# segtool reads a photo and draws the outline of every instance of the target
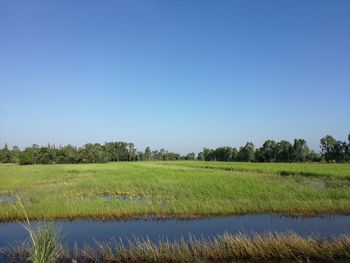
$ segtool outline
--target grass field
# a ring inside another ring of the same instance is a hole
[[[125,218],[151,216],[160,217],[179,217],[255,213],[278,213],[294,215],[301,214],[305,215],[338,213],[343,214],[350,214],[350,164],[266,164],[203,162],[155,162],[61,165],[36,165],[30,166],[0,165],[0,196],[19,195],[31,219],[76,218]],[[0,220],[15,220],[20,216],[10,203],[0,203]]]

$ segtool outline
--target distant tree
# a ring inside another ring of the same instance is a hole
[[[150,161],[152,157],[152,155],[150,147],[146,147],[144,154],[144,160],[146,161]]]
[[[188,160],[195,160],[195,154],[196,153],[192,152],[188,154],[187,154],[185,159]]]
[[[349,132],[348,139],[348,143],[346,149],[346,155],[345,160],[349,162],[350,160],[350,134]]]
[[[232,162],[237,161],[238,161],[238,152],[236,148],[234,146],[232,149],[232,156],[230,161],[234,161]]]
[[[32,154],[32,149],[29,147],[27,148],[23,151],[20,153],[19,158],[19,164],[24,165],[34,164],[34,162]]]
[[[48,147],[42,147],[38,148],[38,151],[36,159],[36,163],[43,164],[51,164],[56,162],[56,154],[54,150],[54,148],[53,150],[49,144]]]
[[[127,144],[128,156],[130,158],[128,158],[130,162],[135,160],[136,155],[136,151],[135,147],[133,143],[129,143]]]
[[[112,162],[116,162],[117,160],[117,148],[115,143],[113,142],[106,142],[104,146],[105,150],[107,155],[108,161]]]
[[[273,140],[269,140],[265,141],[261,149],[262,150],[262,154],[265,162],[275,162],[277,158],[277,143]]]
[[[4,148],[1,150],[0,151],[0,162],[5,163],[10,163],[12,158],[11,156],[11,152],[8,148],[8,146],[5,142]]]
[[[239,161],[247,162],[251,162],[254,161],[255,146],[254,145],[252,142],[247,142],[245,146],[244,147],[240,147],[240,149],[238,153],[238,157]]]
[[[255,151],[254,156],[254,160],[257,162],[264,162],[265,160],[265,159],[262,148],[260,147],[261,148],[257,148]]]
[[[277,142],[276,151],[277,155],[276,156],[276,161],[279,162],[288,162],[292,161],[293,157],[292,155],[293,151],[293,147],[291,143],[285,140],[283,140],[278,143]]]
[[[204,155],[204,153],[203,152],[199,152],[197,158],[197,160],[202,161],[204,161],[205,160]]]
[[[217,160],[215,158],[214,150],[206,148],[203,149],[204,160],[207,161],[213,161]]]
[[[347,160],[348,153],[349,149],[349,144],[335,139],[330,135],[326,135],[325,137],[321,138],[320,143],[321,151],[322,155],[327,162],[332,161],[343,162]]]
[[[303,139],[294,139],[293,152],[293,160],[299,162],[304,162],[306,161],[310,151],[305,140]]]
[[[99,163],[113,161],[134,161],[153,160],[157,161],[180,160],[195,160],[195,153],[190,153],[185,156],[162,149],[153,151],[148,147],[143,152],[136,149],[133,143],[117,141],[115,142],[107,142],[102,145],[89,143],[80,148],[70,145],[56,148],[55,145],[41,146],[36,144],[26,148],[22,152],[16,145],[11,151],[6,144],[0,151],[0,162],[17,162],[21,164],[41,164],[64,163]],[[203,148],[203,151],[198,154],[197,159],[205,161],[223,161],[227,162],[238,161],[253,162],[251,161],[264,162],[289,162],[296,161],[300,162],[311,161],[320,161],[321,157],[328,161],[335,161],[339,162],[350,161],[350,133],[347,142],[338,141],[329,135],[322,138],[320,142],[322,156],[314,151],[310,151],[304,139],[295,139],[293,145],[287,141],[283,140],[277,143],[272,140],[265,141],[261,148],[255,149],[254,144],[249,141],[244,147],[240,147],[238,152],[236,148],[224,146],[215,149]]]
[[[331,135],[326,135],[325,137],[321,138],[320,143],[321,151],[322,155],[327,162],[331,161],[336,159],[336,154],[335,150],[337,142]]]
[[[108,161],[108,157],[106,153],[105,151],[104,153],[102,146],[99,144],[98,143],[94,144],[88,143],[90,144],[85,144],[83,148],[80,151],[82,162],[87,163],[101,163],[106,162]]]
[[[215,160],[219,161],[223,161],[228,162],[232,160],[233,154],[233,148],[229,147],[218,147],[220,148],[215,149],[213,153]]]
[[[314,162],[318,162],[322,160],[322,156],[318,153],[312,150],[309,153],[309,154],[307,158],[308,161]]]
[[[56,154],[57,158],[56,162],[59,163],[80,163],[83,161],[83,157],[77,148],[71,145],[66,145],[68,146],[60,147],[60,148],[56,150]]]
[[[20,147],[14,146],[13,147],[11,157],[11,162],[14,163],[19,163],[19,158],[21,151],[19,148]]]
[[[299,162],[303,162],[307,161],[307,158],[309,154],[310,150],[306,143],[307,142],[303,139],[294,139],[293,152],[293,160]]]

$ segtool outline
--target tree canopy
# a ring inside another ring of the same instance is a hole
[[[337,140],[330,135],[327,135],[320,140],[320,153],[310,150],[305,139],[294,139],[293,144],[285,140],[278,142],[271,140],[266,140],[260,148],[256,148],[252,142],[248,142],[237,150],[235,147],[225,146],[219,147],[215,149],[205,148],[197,155],[193,152],[183,155],[162,149],[152,151],[150,147],[146,147],[145,151],[138,151],[133,143],[129,143],[120,141],[112,142],[107,142],[103,144],[95,143],[88,143],[81,147],[70,145],[56,147],[55,145],[40,146],[35,144],[22,150],[15,145],[11,150],[6,143],[0,151],[0,163],[18,163],[22,165],[33,164],[55,164],[96,163],[130,161],[152,161],[185,160],[220,161],[229,162],[235,161],[248,162],[301,162],[312,161],[343,162],[350,161],[350,134],[348,134],[348,142]]]

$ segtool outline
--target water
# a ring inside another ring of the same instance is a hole
[[[335,216],[313,217],[291,217],[271,215],[266,214],[264,215],[248,215],[206,218],[190,220],[178,220],[174,219],[162,220],[151,219],[143,220],[108,221],[94,220],[55,221],[55,225],[60,228],[63,235],[62,243],[72,247],[76,241],[79,246],[86,244],[94,245],[94,240],[103,241],[109,241],[113,238],[119,239],[120,238],[125,241],[134,237],[141,238],[149,237],[153,241],[157,242],[161,239],[176,240],[189,237],[189,235],[206,238],[215,235],[226,233],[236,234],[240,232],[253,233],[264,233],[268,231],[279,232],[288,232],[293,231],[303,236],[307,236],[312,234],[323,237],[337,236],[346,233],[350,233],[350,216],[343,216],[339,215]],[[16,241],[22,241],[29,237],[21,225],[17,222],[8,222],[6,223],[0,223],[0,247],[6,246],[12,244]],[[38,225],[37,221],[34,225]]]
[[[104,201],[111,201],[116,200],[128,202],[134,201],[139,202],[145,202],[146,200],[146,198],[144,196],[140,195],[133,196],[125,195],[114,195],[104,194],[100,196],[100,199]]]
[[[5,205],[9,204],[14,203],[17,201],[16,196],[12,195],[7,195],[1,194],[0,197],[0,204]]]

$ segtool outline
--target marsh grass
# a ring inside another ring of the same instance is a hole
[[[325,262],[344,261],[350,259],[350,235],[344,235],[336,238],[320,239],[313,237],[304,238],[294,233],[284,234],[268,233],[264,235],[247,235],[242,233],[237,235],[224,234],[208,239],[198,239],[191,237],[186,241],[171,242],[167,240],[163,240],[155,243],[148,239],[133,239],[125,243],[120,240],[113,240],[106,243],[96,242],[94,246],[86,246],[80,249],[75,248],[69,255],[68,251],[56,255],[56,261],[45,261],[49,262],[151,262],[155,263],[162,262],[272,262],[301,262],[320,261]],[[32,250],[21,249],[22,253],[27,254],[33,253]],[[17,254],[17,259],[20,258]]]
[[[120,163],[66,165],[0,166],[0,194],[17,193],[21,196],[29,218],[40,220],[87,218],[88,219],[119,219],[152,217],[163,218],[175,217],[180,218],[222,215],[266,213],[293,215],[350,214],[350,182],[347,178],[350,174],[350,164],[275,164],[196,162],[177,162],[158,162]],[[21,219],[21,215],[8,204],[1,204],[0,221]],[[288,171],[292,176],[280,176],[281,171]],[[306,172],[318,175],[316,176],[305,176]]]
[[[29,235],[30,241],[21,244],[13,247],[15,258],[19,258],[23,259],[26,255],[30,261],[34,263],[55,263],[62,253],[62,247],[60,244],[60,240],[59,235],[54,227],[53,223],[45,222],[36,227],[33,227],[29,219],[25,208],[19,196],[17,196],[17,203],[14,207],[22,217],[19,222]]]

